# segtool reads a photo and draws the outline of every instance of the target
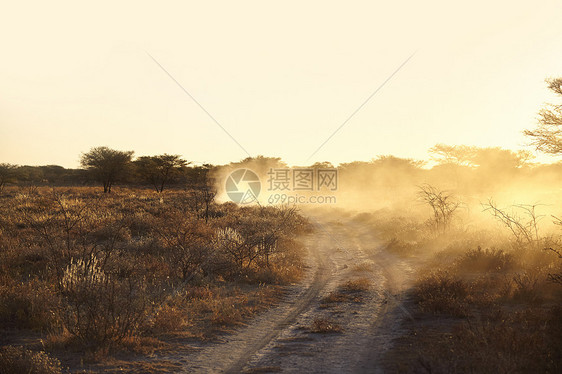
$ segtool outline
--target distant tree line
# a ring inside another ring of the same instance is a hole
[[[116,183],[139,186],[149,186],[159,193],[168,188],[191,186],[200,188],[209,184],[210,172],[214,167],[209,164],[195,166],[178,155],[165,154],[152,156],[143,156],[133,159],[134,151],[120,151],[105,147],[96,147],[81,155],[80,163],[81,169],[68,169],[57,165],[35,166],[24,166],[5,163],[0,163],[0,192],[7,185],[17,185],[22,186],[31,185],[76,186],[85,186],[96,184],[103,186],[104,193],[110,193],[112,188]]]

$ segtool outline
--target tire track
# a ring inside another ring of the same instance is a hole
[[[368,225],[347,220],[342,223],[329,221],[322,217],[313,220],[317,229],[307,240],[309,270],[303,282],[290,288],[280,304],[252,320],[250,324],[233,334],[224,337],[225,343],[200,346],[200,351],[186,358],[184,369],[188,372],[205,373],[240,373],[246,370],[264,372],[268,370],[290,372],[344,373],[381,372],[380,359],[391,343],[393,337],[397,335],[397,322],[406,315],[401,297],[402,292],[407,283],[408,266],[405,262],[382,250],[375,234]],[[371,288],[365,292],[361,302],[343,302],[329,306],[321,303],[320,299],[328,295],[350,279],[367,278],[371,283]],[[328,319],[343,327],[342,334],[315,334],[308,329],[314,321]],[[361,264],[367,264],[368,268],[360,268]]]
[[[225,336],[226,342],[221,344],[216,344],[202,348],[199,352],[188,358],[184,368],[184,372],[209,373],[241,373],[251,358],[278,336],[281,332],[292,325],[302,313],[312,306],[314,301],[325,286],[331,274],[330,262],[320,252],[315,242],[308,246],[311,266],[314,272],[306,283],[290,293],[280,305],[257,317],[251,324],[230,336]],[[315,235],[311,240],[317,240],[319,236]]]
[[[311,284],[306,291],[293,307],[286,317],[271,328],[270,332],[249,346],[243,353],[238,360],[224,372],[228,374],[240,373],[251,358],[274,339],[286,328],[292,325],[296,320],[306,309],[310,307],[313,301],[318,295],[323,288],[329,278],[326,260],[321,255],[317,247],[313,246],[313,255],[317,264],[316,272]]]

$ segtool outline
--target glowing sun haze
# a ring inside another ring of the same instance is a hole
[[[432,1],[306,1],[228,1],[147,3],[134,1],[61,2],[4,2],[0,18],[0,162],[37,165],[50,164],[77,167],[80,153],[100,144],[122,150],[134,150],[137,155],[173,153],[197,162],[226,163],[248,157],[149,57],[147,51],[211,113],[251,155],[275,156],[297,165],[327,160],[336,163],[357,160],[368,160],[380,154],[426,159],[427,149],[437,143],[522,148],[526,140],[520,132],[535,125],[537,112],[546,101],[553,101],[543,80],[548,77],[562,75],[562,2],[474,1],[470,2]],[[307,157],[413,52],[415,56],[308,162]]]

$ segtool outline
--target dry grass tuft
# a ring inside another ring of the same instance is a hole
[[[353,266],[352,269],[353,272],[372,272],[373,270],[373,268],[372,263],[366,261],[359,264]]]
[[[359,278],[358,279],[350,280],[346,282],[341,285],[335,290],[331,292],[321,300],[321,306],[326,307],[329,305],[333,304],[349,302],[357,302],[355,303],[363,302],[363,293],[369,290],[371,284],[368,278]]]
[[[316,318],[308,329],[311,333],[320,333],[324,334],[331,333],[342,333],[343,329],[340,325],[333,321],[329,319],[325,318]]]
[[[356,292],[363,292],[368,291],[371,286],[371,283],[369,279],[365,278],[360,278],[358,279],[350,280],[343,284],[340,288],[343,292],[355,293]]]

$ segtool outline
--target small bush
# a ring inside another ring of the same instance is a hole
[[[515,261],[513,255],[509,253],[507,253],[500,249],[487,249],[483,250],[479,247],[475,250],[469,250],[457,261],[456,265],[459,271],[466,272],[505,272],[513,269],[515,265]]]
[[[469,293],[469,286],[461,280],[455,278],[448,273],[443,271],[437,271],[420,281],[415,288],[415,296],[422,311],[436,313],[444,313],[459,317],[466,316],[468,312],[465,306],[465,300]]]
[[[34,352],[21,347],[8,346],[0,348],[0,374],[58,374],[62,373],[60,363],[57,359],[50,357],[46,352]]]
[[[15,282],[11,280],[5,280],[0,286],[0,327],[9,328],[36,329],[36,330],[48,328],[54,322],[52,312],[58,306],[58,299],[45,283],[34,280],[27,282]]]
[[[163,306],[155,313],[153,323],[153,329],[157,332],[165,333],[177,331],[185,327],[187,323],[187,318],[186,311],[180,306],[176,306],[167,304]]]
[[[84,344],[94,346],[108,346],[136,333],[145,321],[151,306],[148,300],[148,294],[143,279],[135,279],[134,274],[130,274],[128,279],[121,279],[103,269],[103,262],[92,256],[87,259],[74,260],[66,267],[60,286],[62,295],[65,302],[63,306],[59,311],[64,327],[73,335],[80,339]]]

